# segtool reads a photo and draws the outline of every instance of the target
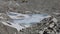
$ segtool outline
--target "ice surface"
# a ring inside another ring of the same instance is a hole
[[[35,23],[39,22],[45,18],[51,17],[49,15],[45,14],[23,14],[11,12],[7,15],[9,15],[9,17],[13,19],[14,23],[25,23],[30,24],[31,23]]]
[[[2,22],[3,24],[17,29],[18,31],[24,29],[22,28],[30,27],[31,23],[39,23],[37,22],[41,23],[39,22],[45,18],[52,17],[50,15],[44,14],[24,14],[12,12],[7,12],[7,14],[12,20],[13,18],[13,22],[9,22],[8,20],[8,23],[4,22]],[[9,23],[11,24],[8,24]]]

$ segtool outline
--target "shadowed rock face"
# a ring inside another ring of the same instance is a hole
[[[60,13],[60,0],[27,0],[28,2],[24,2],[24,3],[22,3],[22,0],[0,0],[0,13],[6,13],[7,11],[12,11],[12,12],[20,12],[20,13],[31,13],[32,14],[32,13],[39,13],[40,14],[40,13],[47,13],[52,15],[58,19],[60,25],[60,16],[58,18],[57,15],[53,14],[53,12],[57,12],[57,13]],[[0,24],[0,34],[16,34],[14,32],[16,32],[16,29],[13,29],[14,28],[9,27],[2,24]],[[29,34],[38,34],[38,33],[34,33],[33,32],[31,33],[31,30],[29,30],[30,32],[28,32],[28,30],[25,31],[24,29],[24,33],[20,32],[20,34],[25,34],[25,33],[28,34],[29,33]],[[29,12],[26,12],[26,11],[29,11]],[[57,29],[59,29],[57,28]],[[35,31],[33,30],[33,31]],[[11,1],[12,1],[12,2]],[[11,3],[10,3],[11,2]],[[59,27],[59,26],[58,26]],[[27,32],[26,31],[27,31]],[[28,32],[28,33],[27,33]]]

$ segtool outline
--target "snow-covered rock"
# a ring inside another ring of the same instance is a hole
[[[25,28],[23,27],[18,24],[16,24],[8,22],[9,23],[5,22],[2,22],[3,24],[11,27],[15,28],[19,31],[23,29],[21,28]]]
[[[7,15],[12,19],[14,19],[12,21],[14,22],[5,21],[7,22],[2,22],[3,24],[17,29],[19,31],[23,29],[31,26],[32,24],[33,22],[33,24],[36,23],[41,23],[39,22],[45,18],[52,17],[50,15],[44,14],[24,14],[12,12],[7,12]]]

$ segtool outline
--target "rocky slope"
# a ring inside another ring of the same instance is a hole
[[[60,26],[60,14],[56,14],[56,13],[60,13],[60,0],[29,0],[23,1],[25,0],[21,1],[23,0],[0,0],[0,13],[6,13],[8,11],[16,12],[21,13],[26,13],[30,14],[28,13],[33,14],[39,13],[37,14],[46,13],[53,16],[53,17],[57,18],[58,22],[57,24],[58,24],[57,28],[57,32],[59,30],[60,32],[59,28],[60,30],[59,24]],[[37,28],[35,24],[35,27],[30,28],[24,29],[18,33],[16,29],[6,26],[1,23],[0,24],[0,34],[41,34],[37,32],[40,32],[39,29],[40,31],[40,27],[38,27]],[[45,26],[42,27],[43,29],[44,27]],[[40,26],[40,24],[38,25]],[[26,1],[27,1],[27,2],[26,3]],[[4,17],[5,17],[5,16],[4,15]],[[34,28],[35,28],[35,29],[34,30]],[[32,33],[32,31],[33,31],[33,32]],[[59,33],[57,33],[57,34],[58,34]]]

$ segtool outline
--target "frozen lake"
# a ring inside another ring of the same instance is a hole
[[[13,23],[25,24],[28,25],[26,24],[37,23],[39,22],[45,18],[50,17],[49,15],[45,14],[23,14],[11,12],[8,14],[13,20]]]
[[[12,22],[8,21],[6,22],[2,22],[3,24],[17,29],[19,31],[23,29],[24,28],[30,27],[32,24],[41,23],[39,22],[45,18],[52,17],[50,15],[46,14],[24,14],[12,12],[8,12],[7,14],[12,20]]]

